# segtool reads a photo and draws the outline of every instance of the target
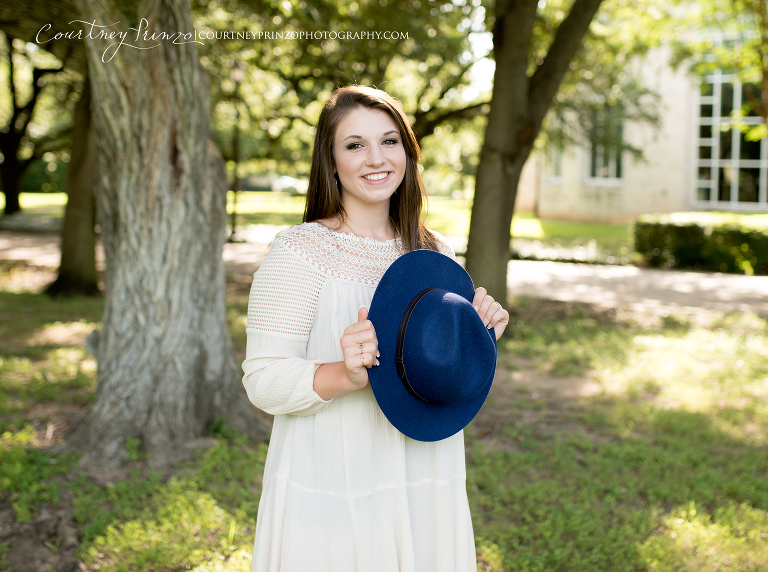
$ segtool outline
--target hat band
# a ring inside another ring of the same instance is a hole
[[[395,361],[397,373],[409,393],[418,400],[428,403],[436,403],[419,395],[411,385],[407,377],[404,366],[403,351],[405,333],[407,328],[408,322],[418,302],[428,293],[435,290],[445,290],[437,287],[431,287],[421,291],[414,296],[405,311],[400,323],[397,340]]]

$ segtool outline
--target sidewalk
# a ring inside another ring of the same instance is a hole
[[[512,260],[509,265],[508,284],[510,294],[517,295],[521,294],[565,301],[578,301],[610,306],[625,305],[636,308],[672,307],[683,308],[702,308],[726,311],[752,311],[768,317],[768,276],[748,276],[717,273],[664,270],[623,266],[608,266],[540,261]]]
[[[677,308],[693,310],[699,308],[727,311],[753,311],[768,317],[768,276],[746,276],[716,273],[657,270],[627,266],[608,266],[540,261],[512,260],[508,268],[508,285],[510,295],[525,295],[567,301],[577,301],[611,306],[626,305],[636,308]],[[54,234],[34,234],[0,230],[0,259],[26,260],[36,265],[57,267],[60,259],[59,236]],[[247,275],[252,275],[266,256],[268,239],[273,235],[271,228],[270,236],[262,242],[225,244],[223,255],[227,271]],[[97,244],[97,267],[103,268],[103,249]]]

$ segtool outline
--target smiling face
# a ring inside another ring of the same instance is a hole
[[[335,170],[341,183],[342,202],[347,208],[352,203],[359,203],[360,206],[385,203],[388,207],[390,198],[403,180],[406,164],[406,154],[398,126],[389,114],[383,111],[362,107],[358,107],[349,112],[339,123],[334,138],[334,148]]]

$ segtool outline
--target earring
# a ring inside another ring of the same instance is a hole
[[[334,179],[335,179],[338,192],[341,193],[341,185],[340,180],[337,173],[334,173]]]

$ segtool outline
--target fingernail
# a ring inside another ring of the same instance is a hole
[[[380,353],[377,349],[377,357],[380,357]]]
[[[380,364],[378,358],[375,363],[376,367],[377,366]]]

